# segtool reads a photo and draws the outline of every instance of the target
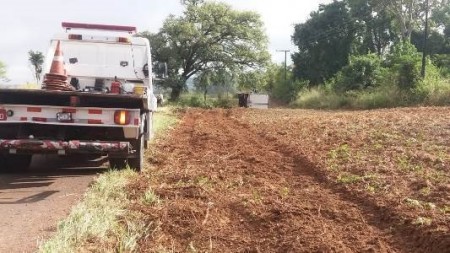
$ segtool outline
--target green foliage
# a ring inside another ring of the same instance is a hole
[[[351,15],[354,20],[356,28],[356,35],[357,39],[353,42],[354,53],[364,54],[375,53],[380,56],[387,50],[391,42],[396,40],[396,36],[394,26],[392,25],[395,18],[393,14],[389,12],[386,8],[379,8],[379,4],[378,1],[368,0],[347,0]]]
[[[178,101],[177,104],[182,107],[200,107],[198,108],[213,106],[209,105],[208,106],[208,101],[203,99],[199,94],[186,94],[188,95],[181,96]]]
[[[178,82],[167,81],[164,86],[172,88],[171,99],[177,99],[181,93],[187,80],[191,77],[204,71],[222,69],[229,70],[242,70],[252,68],[257,69],[265,65],[270,57],[267,48],[267,39],[260,16],[256,13],[249,11],[241,11],[232,9],[230,5],[218,2],[185,1],[186,8],[182,16],[169,16],[165,21],[162,28],[158,34],[154,35],[147,33],[142,36],[149,35],[149,39],[155,43],[158,48],[153,47],[155,60],[168,62],[169,75]]]
[[[392,52],[389,56],[387,60],[387,66],[391,68],[395,76],[397,86],[403,90],[411,90],[417,87],[418,84],[421,79],[421,57],[414,45],[408,42],[399,42],[392,47]]]
[[[158,108],[158,110],[154,115],[153,127],[154,133],[156,137],[163,134],[173,127],[178,121],[177,117],[173,112],[172,108],[168,107],[164,107],[162,108]]]
[[[308,86],[310,82],[306,81],[302,81],[298,80],[288,79],[286,80],[282,79],[278,81],[273,90],[272,95],[276,98],[288,103],[294,101],[299,91],[303,88]]]
[[[433,64],[439,68],[440,68],[440,71],[443,76],[450,77],[450,54],[440,54],[436,55],[433,55],[431,58]]]
[[[42,72],[42,66],[44,62],[44,56],[42,52],[30,50],[28,53],[29,57],[28,59],[30,63],[34,70],[34,76],[36,80],[37,83],[39,83]]]
[[[189,107],[209,109],[214,108],[221,108],[228,109],[236,106],[238,103],[236,99],[229,97],[222,97],[214,98],[209,96],[208,95],[206,101],[202,94],[196,93],[189,93],[181,95],[176,104],[176,105],[182,107]]]
[[[267,88],[271,93],[272,96],[277,99],[288,103],[293,101],[296,97],[298,92],[303,88],[308,86],[310,82],[306,81],[294,80],[291,69],[289,67],[285,77],[285,70],[284,66],[280,65],[273,65],[268,68],[266,74]]]
[[[339,92],[344,92],[356,90],[361,90],[378,86],[385,71],[385,70],[382,66],[382,61],[377,55],[373,54],[366,55],[356,56],[351,57],[350,64],[344,67],[337,75],[335,79],[334,85],[334,89]]]
[[[313,109],[338,109],[342,108],[351,109],[367,109],[388,108],[408,106],[420,104],[432,106],[439,105],[450,105],[450,80],[445,80],[440,77],[438,69],[430,65],[428,68],[428,74],[425,79],[419,82],[415,89],[404,91],[389,82],[389,78],[384,79],[386,83],[375,88],[357,91],[343,93],[339,93],[332,90],[323,85],[315,88],[301,90],[298,95],[296,100],[291,104],[295,107]],[[395,79],[391,81],[395,84]]]
[[[266,73],[261,70],[255,70],[251,71],[248,71],[244,72],[239,75],[238,84],[239,88],[242,90],[257,92],[261,91],[266,90],[267,81],[267,77]]]
[[[214,101],[214,107],[228,109],[235,107],[238,103],[236,100],[237,99],[225,98],[221,97]]]
[[[138,244],[138,238],[145,232],[146,228],[142,218],[138,213],[126,209],[132,203],[126,193],[126,186],[131,178],[138,176],[131,169],[119,171],[110,171],[99,176],[88,190],[81,203],[74,207],[68,217],[58,225],[56,234],[49,240],[40,246],[39,252],[71,252],[104,251],[131,252],[136,251]],[[95,249],[92,248],[93,242],[104,242]]]
[[[448,0],[439,0],[430,2],[430,33],[427,50],[431,57],[426,60],[426,75],[423,79],[421,74],[422,54],[417,51],[423,49],[424,5],[422,1],[379,0],[375,1],[363,0],[347,0],[342,2],[334,2],[328,5],[321,5],[320,10],[311,14],[311,18],[306,23],[297,25],[293,38],[300,51],[293,58],[295,64],[294,75],[302,80],[309,80],[313,86],[320,84],[317,88],[305,88],[301,90],[292,104],[297,107],[327,109],[347,108],[364,109],[417,105],[448,105],[450,100],[449,80],[443,79],[450,74],[450,61],[448,55],[450,48],[450,18]],[[273,90],[275,94],[288,94],[294,88],[284,85],[280,92]],[[349,57],[351,52],[357,56]],[[322,35],[323,30],[326,35]]]
[[[311,13],[309,20],[302,24],[297,24],[292,38],[294,43],[298,48],[298,53],[293,54],[294,68],[294,76],[298,79],[309,80],[311,85],[317,85],[327,80],[337,73],[341,68],[348,64],[349,56],[351,52],[352,44],[355,38],[355,24],[349,12],[348,7],[345,1],[335,1],[327,5],[320,5],[319,11]]]
[[[319,87],[308,88],[301,91],[298,95],[296,100],[291,104],[295,107],[310,109],[333,109],[344,108],[348,107],[349,103],[348,97],[340,95],[328,89],[323,86],[317,86]]]

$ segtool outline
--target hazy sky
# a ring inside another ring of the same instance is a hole
[[[0,45],[0,60],[7,65],[7,74],[11,84],[17,84],[27,82],[33,82],[32,72],[27,58],[29,50],[38,50],[46,54],[47,47],[51,38],[55,33],[62,32],[61,21],[88,23],[127,25],[136,26],[140,32],[146,30],[157,32],[165,18],[170,14],[180,14],[183,8],[179,0],[47,0],[8,0],[2,2],[0,13],[1,20],[0,25],[1,36]],[[291,42],[291,36],[293,32],[293,25],[306,20],[310,12],[317,9],[319,4],[331,2],[330,0],[223,0],[238,9],[253,10],[261,14],[270,40],[269,49],[272,54],[274,61],[279,63],[284,61],[284,53],[276,53],[276,49],[295,49]]]

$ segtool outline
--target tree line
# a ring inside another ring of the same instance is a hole
[[[237,89],[243,91],[265,91],[280,100],[301,106],[308,105],[309,97],[316,103],[339,98],[337,103],[345,106],[352,99],[361,99],[361,97],[377,97],[402,96],[408,99],[431,97],[431,91],[442,90],[441,98],[450,93],[448,78],[450,74],[450,0],[342,0],[318,6],[317,10],[313,11],[305,23],[295,24],[291,38],[298,51],[292,55],[293,65],[289,66],[286,74],[283,66],[271,62],[268,47],[268,38],[264,31],[264,25],[259,14],[255,12],[237,10],[222,2],[198,0],[183,0],[184,10],[181,15],[167,17],[159,31],[155,33],[143,32],[136,35],[150,39],[153,63],[166,63],[168,67],[168,77],[159,84],[168,89],[173,100],[177,100],[190,82],[206,97],[212,86],[219,86],[228,93]],[[43,55],[39,52],[29,51],[29,59],[38,83],[42,69]],[[422,61],[421,52],[426,49],[425,65],[429,74],[425,77],[421,74]],[[0,76],[5,75],[4,67],[0,66]]]
[[[404,103],[394,103],[390,106],[422,103],[432,96],[439,96],[439,102],[449,103],[450,85],[446,79],[450,72],[450,5],[448,0],[342,0],[319,6],[318,10],[311,13],[310,18],[304,23],[296,25],[292,38],[299,51],[293,55],[294,66],[293,71],[294,79],[303,80],[303,86],[298,89],[308,89],[295,98],[300,100],[299,106],[308,105],[308,95],[312,100],[313,107],[319,98],[333,100],[340,96],[338,103],[351,107],[350,103],[356,99],[371,98],[373,103],[379,103],[378,107],[388,106],[387,100],[400,97],[404,98]],[[330,107],[339,107],[338,104]],[[312,87],[314,95],[310,92]]]

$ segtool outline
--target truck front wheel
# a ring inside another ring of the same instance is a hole
[[[145,138],[143,135],[139,135],[141,136],[136,140],[132,142],[133,149],[134,147],[136,151],[135,156],[135,158],[129,158],[128,161],[129,166],[136,171],[140,171],[143,169],[144,161],[144,146]]]

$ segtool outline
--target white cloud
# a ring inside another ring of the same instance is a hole
[[[62,31],[60,26],[62,21],[109,24],[128,25],[137,26],[140,31],[147,30],[155,32],[160,28],[165,18],[170,14],[179,14],[183,10],[179,0],[73,0],[69,1],[59,0],[44,0],[38,1],[17,0],[13,1],[5,1],[2,5],[0,12],[3,22],[0,22],[0,31],[2,31],[2,40],[0,48],[0,60],[8,66],[8,76],[12,83],[22,83],[33,80],[32,73],[29,68],[27,51],[32,50],[39,50],[45,53],[49,41],[53,34]],[[276,53],[276,49],[289,49],[294,50],[291,40],[294,24],[305,21],[312,10],[317,9],[319,3],[330,2],[332,0],[306,0],[302,1],[296,0],[224,0],[239,9],[253,10],[261,14],[270,40],[270,50],[276,63],[284,61],[284,54]]]

